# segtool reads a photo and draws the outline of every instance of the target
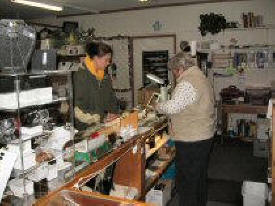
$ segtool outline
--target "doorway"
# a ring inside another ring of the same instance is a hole
[[[140,36],[132,37],[133,43],[133,76],[134,98],[134,103],[135,107],[137,105],[138,95],[138,89],[142,88],[143,86],[143,70],[142,66],[143,58],[143,52],[149,52],[163,50],[167,50],[168,52],[168,56],[170,57],[176,53],[176,36],[175,34],[172,34],[168,35],[162,35],[144,36]]]

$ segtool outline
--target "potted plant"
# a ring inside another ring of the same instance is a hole
[[[220,14],[217,14],[212,13],[208,14],[201,14],[200,16],[200,20],[201,20],[199,29],[201,33],[202,36],[205,36],[209,31],[211,34],[215,34],[218,33],[226,28],[226,20],[224,16]]]

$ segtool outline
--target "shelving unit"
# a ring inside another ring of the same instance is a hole
[[[154,171],[156,174],[153,178],[149,179],[146,183],[146,187],[145,192],[146,193],[155,185],[161,176],[166,170],[172,162],[174,160],[175,156],[175,152],[173,152],[170,154],[170,158],[164,161],[163,164],[164,165],[161,165],[158,169]]]
[[[61,143],[62,139],[73,140],[74,134],[73,122],[72,91],[72,71],[47,71],[35,74],[31,73],[17,74],[0,73],[0,81],[9,79],[10,87],[2,90],[0,95],[3,97],[13,94],[17,105],[16,109],[7,105],[0,107],[1,118],[0,116],[0,149],[3,154],[10,153],[16,156],[15,161],[6,160],[3,162],[2,156],[0,162],[0,167],[10,164],[14,173],[10,173],[5,180],[1,180],[2,186],[7,191],[3,191],[0,187],[1,197],[3,193],[3,196],[1,204],[6,205],[16,205],[18,201],[25,205],[30,205],[34,203],[43,196],[48,194],[49,190],[57,189],[58,185],[63,184],[74,176],[74,163],[73,159],[65,159],[64,157],[68,155],[66,150],[65,152]],[[63,92],[60,93],[54,83],[61,77],[62,81]],[[66,102],[69,106],[67,111],[60,112],[60,103]],[[39,92],[36,93],[32,91],[40,91],[41,88],[49,88],[47,93]],[[47,184],[51,184],[55,182],[56,186],[49,188]],[[61,145],[58,150],[54,144],[58,144],[58,141]],[[27,100],[29,104],[22,105],[21,102]],[[4,168],[0,173],[7,172]],[[63,164],[65,170],[61,170]],[[66,176],[69,172],[72,176]],[[24,91],[26,95],[21,95]],[[73,146],[69,149],[74,150]],[[20,184],[16,183],[18,180]]]
[[[81,54],[77,55],[58,55],[57,57],[59,61],[65,62],[69,61],[68,62],[74,61],[72,62],[80,62],[80,58],[82,58],[86,56],[85,54]]]
[[[156,75],[160,78],[164,80],[165,80],[166,83],[168,83],[168,70],[167,66],[168,58],[168,50],[163,50],[165,51],[144,51],[142,54],[143,75],[143,85],[145,86],[149,84],[150,84],[150,79],[149,81],[146,77],[146,74],[151,73]]]
[[[233,113],[255,114],[266,114],[267,110],[267,106],[253,105],[246,104],[232,105],[223,104],[222,106],[221,104],[222,122],[222,132],[223,136],[227,136],[227,130],[228,114]],[[257,140],[257,138],[247,137],[236,137],[243,141],[250,142],[254,142],[252,141]]]
[[[225,31],[244,31],[251,30],[266,29],[275,29],[275,26],[271,26],[272,25],[268,26],[254,27],[250,27],[244,28],[246,27],[232,28],[226,28]]]
[[[155,147],[149,150],[146,154],[146,159],[148,159],[150,157],[157,151],[166,144],[169,139],[170,138],[164,137],[160,138],[155,144],[157,145]]]

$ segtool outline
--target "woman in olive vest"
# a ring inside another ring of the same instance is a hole
[[[74,97],[74,102],[76,125],[78,129],[82,128],[94,122],[97,122],[105,118],[109,119],[115,116],[114,114],[118,112],[118,105],[117,100],[114,93],[109,76],[106,72],[106,68],[110,65],[112,58],[112,50],[110,46],[102,42],[91,42],[86,45],[86,56],[85,61],[82,68],[80,68],[78,72],[75,73],[73,77]]]

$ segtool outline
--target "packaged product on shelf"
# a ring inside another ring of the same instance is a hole
[[[41,105],[49,103],[51,103],[53,99],[52,96],[52,87],[48,87],[44,88],[41,88],[33,89],[22,91],[19,93],[20,107],[21,108],[34,105]],[[17,95],[15,91],[11,93],[6,93],[0,94],[0,104],[2,109],[17,109],[18,107]]]
[[[8,184],[11,190],[15,196],[22,198],[23,198],[26,191],[27,195],[33,195],[34,193],[34,185],[32,181],[26,179],[24,180],[21,178],[16,178],[11,180],[10,180]]]

